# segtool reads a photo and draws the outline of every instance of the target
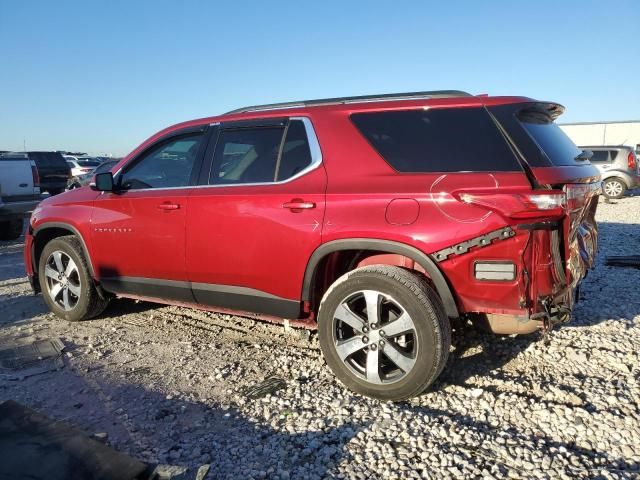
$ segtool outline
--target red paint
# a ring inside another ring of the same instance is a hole
[[[84,240],[98,281],[103,274],[112,274],[247,287],[292,300],[300,300],[304,273],[312,253],[323,243],[339,239],[368,238],[390,240],[406,244],[429,254],[509,225],[518,233],[512,238],[450,258],[439,265],[455,297],[460,312],[476,312],[528,314],[539,310],[538,296],[556,293],[558,283],[550,267],[549,231],[518,231],[518,224],[554,218],[563,218],[564,234],[575,231],[565,211],[537,212],[518,218],[510,213],[520,196],[532,191],[525,173],[502,173],[400,174],[394,171],[355,129],[349,118],[351,113],[374,110],[475,107],[532,101],[525,97],[488,97],[482,96],[303,107],[212,117],[183,123],[167,128],[146,141],[114,167],[114,172],[163,135],[182,128],[229,120],[305,115],[311,120],[321,145],[323,166],[293,181],[280,185],[233,187],[209,187],[102,194],[85,187],[44,200],[31,218],[33,230],[47,222],[64,222],[76,228]],[[597,178],[597,172],[589,165],[532,169],[539,184],[587,183]],[[483,282],[472,279],[474,261],[509,260],[517,266],[516,282]],[[359,264],[383,263],[419,269],[409,258],[368,251]],[[27,272],[31,276],[31,235],[27,235],[25,253]],[[465,192],[483,196],[486,201],[463,202],[460,195]],[[338,266],[335,260],[324,267],[329,275]],[[572,256],[566,240],[563,247],[566,258]],[[587,208],[583,197],[577,208]]]

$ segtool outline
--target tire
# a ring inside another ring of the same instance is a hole
[[[603,193],[607,198],[612,199],[618,199],[623,197],[626,190],[626,186],[623,180],[614,177],[608,179],[604,181],[602,187]]]
[[[318,315],[318,336],[325,360],[338,379],[351,390],[366,396],[382,400],[400,401],[418,395],[434,382],[446,364],[451,343],[451,327],[443,305],[437,294],[424,279],[400,267],[379,265],[360,268],[347,273],[337,280],[326,292],[321,302]],[[370,308],[366,305],[377,305],[379,315],[366,315]],[[369,317],[378,319],[374,322],[368,321]]]
[[[77,321],[90,319],[100,314],[109,303],[109,299],[100,296],[91,278],[80,242],[75,236],[64,236],[53,239],[45,245],[39,260],[38,271],[39,282],[44,300],[50,310],[58,316],[69,321]],[[56,277],[52,274],[63,272],[69,276]],[[73,261],[74,270],[69,266]],[[60,267],[56,258],[60,261]]]
[[[24,227],[24,218],[19,218],[17,219],[13,219],[6,221],[0,222],[0,240],[13,240],[17,239],[22,235]]]

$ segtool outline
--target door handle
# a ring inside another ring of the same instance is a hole
[[[283,204],[282,207],[294,211],[298,211],[308,209],[312,209],[316,207],[316,205],[314,202],[310,202],[299,199],[294,199],[290,201]]]
[[[169,202],[165,202],[163,203],[158,205],[157,208],[166,211],[177,210],[181,207],[179,206],[181,205],[173,203]]]

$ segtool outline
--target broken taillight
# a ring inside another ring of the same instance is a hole
[[[516,219],[521,218],[556,217],[564,215],[564,208],[566,204],[566,197],[564,192],[555,190],[550,190],[546,191],[526,192],[500,193],[467,192],[456,195],[462,202],[482,206],[495,211],[507,217]]]

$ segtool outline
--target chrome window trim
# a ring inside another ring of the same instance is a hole
[[[291,120],[299,120],[303,122],[309,145],[311,156],[311,163],[301,171],[289,178],[281,181],[249,183],[219,184],[213,184],[185,186],[158,188],[150,188],[130,190],[124,192],[164,191],[207,188],[265,186],[286,184],[299,178],[318,168],[322,163],[323,159],[321,149],[311,120],[307,117],[302,117],[297,116],[288,118]],[[114,184],[115,178],[126,165],[123,165],[114,175]]]

